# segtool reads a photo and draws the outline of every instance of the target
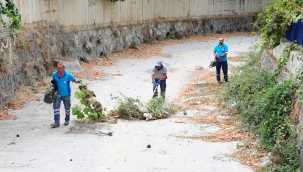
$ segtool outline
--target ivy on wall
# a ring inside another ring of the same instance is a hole
[[[271,49],[275,47],[280,44],[281,39],[283,39],[286,32],[289,28],[292,22],[296,23],[299,19],[303,19],[303,14],[300,13],[303,11],[303,0],[271,0],[271,4],[266,8],[264,12],[258,14],[258,18],[254,24],[255,28],[260,32],[262,39],[261,47],[265,48],[269,48]]]
[[[4,15],[11,19],[12,22],[8,27],[7,24],[1,17],[0,23],[1,22],[3,26],[3,28],[15,29],[19,29],[21,26],[21,14],[20,16],[19,11],[15,5],[12,1],[13,0],[4,0],[6,1],[5,4],[1,3],[0,4],[0,13],[2,16]]]

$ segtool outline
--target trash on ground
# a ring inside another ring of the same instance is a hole
[[[172,122],[177,123],[187,123],[185,122],[184,121],[180,119],[177,119]]]
[[[112,131],[104,130],[98,130],[97,134],[105,136],[104,135],[112,136],[113,134],[113,132]]]

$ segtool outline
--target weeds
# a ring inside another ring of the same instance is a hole
[[[161,111],[163,104],[164,106],[165,100],[163,97],[156,97],[152,99],[148,102],[147,106],[149,107],[147,107],[148,111],[153,117],[157,116],[162,113]]]
[[[118,96],[114,97],[115,96],[111,95],[111,99],[117,101],[117,104],[114,110],[113,110],[108,114],[111,116],[115,116],[122,119],[144,119],[143,112],[140,111],[139,107],[143,105],[142,104],[140,100],[129,97],[127,97],[121,93],[119,94],[123,97],[122,98]]]
[[[271,164],[267,165],[264,169],[266,171],[296,171],[300,169],[298,158],[299,156],[297,147],[294,127],[296,124],[291,123],[290,116],[297,87],[292,77],[280,83],[276,82],[277,74],[283,68],[281,67],[272,75],[264,71],[259,70],[257,65],[260,58],[260,54],[253,54],[249,56],[248,61],[243,67],[239,68],[238,74],[231,79],[232,81],[225,92],[224,99],[231,103],[236,103],[239,114],[239,118],[244,125],[248,126],[249,130],[255,134],[260,140],[261,147],[272,153],[273,156]],[[280,61],[281,65],[285,64],[284,60]]]
[[[150,116],[147,117],[143,115],[145,113],[143,109],[144,105],[139,99],[128,97],[120,93],[121,97],[117,96],[115,97],[111,95],[112,96],[112,100],[116,100],[117,101],[117,105],[116,106],[113,110],[109,112],[109,115],[118,118],[131,120],[134,119],[141,119],[139,120],[146,119],[160,119],[165,118],[170,114],[171,114],[175,113],[175,109],[171,106],[169,104],[165,103],[165,99],[163,97],[159,97],[151,99],[147,104],[147,110]]]

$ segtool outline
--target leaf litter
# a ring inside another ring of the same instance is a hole
[[[235,106],[231,106],[233,107],[211,111],[211,116],[210,113],[198,116],[188,117],[189,120],[197,123],[210,124],[208,125],[218,126],[220,129],[216,132],[204,135],[198,136],[178,136],[184,138],[197,139],[205,141],[214,142],[226,142],[237,141],[243,143],[242,145],[238,145],[236,150],[232,153],[225,156],[240,160],[241,163],[250,167],[256,171],[262,170],[261,164],[264,158],[267,154],[267,152],[257,146],[255,137],[247,131],[241,130],[241,124],[237,120],[237,111]],[[195,78],[183,88],[178,98],[179,101],[186,100],[183,104],[183,110],[192,109],[198,109],[204,106],[210,106],[220,108],[222,105],[222,101],[218,95],[219,94],[218,90],[226,89],[227,83],[217,84],[216,82],[215,75],[215,71],[206,70],[202,75]],[[213,95],[213,97],[207,97],[207,95]]]

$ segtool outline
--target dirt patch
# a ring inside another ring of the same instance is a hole
[[[241,163],[246,165],[250,167],[256,171],[263,169],[260,165],[267,154],[266,151],[257,147],[256,138],[248,131],[242,130],[240,124],[237,120],[237,116],[238,114],[235,106],[228,109],[224,109],[216,110],[212,111],[206,115],[200,115],[196,116],[188,117],[189,120],[199,124],[207,124],[221,128],[216,132],[204,135],[196,136],[180,136],[181,138],[185,138],[196,139],[211,142],[230,142],[235,141],[242,142],[238,147],[237,145],[237,150],[231,154],[225,156],[240,160]],[[226,89],[228,83],[217,84],[215,77],[215,71],[206,70],[203,74],[191,80],[191,82],[185,86],[178,99],[178,101],[186,100],[183,104],[183,110],[192,109],[200,109],[204,106],[209,106],[221,108],[221,104],[223,100],[219,98],[219,90]]]
[[[243,56],[230,56],[232,57],[228,57],[228,61],[235,62],[245,62],[245,60]]]
[[[6,105],[6,107],[10,110],[14,110],[23,108],[26,103],[33,101],[38,101],[42,100],[33,92],[34,88],[30,86],[25,86],[27,87],[24,87],[15,92],[15,95],[12,101],[9,101]]]
[[[114,133],[111,131],[111,127],[109,125],[97,122],[87,120],[83,120],[79,121],[75,121],[74,123],[78,124],[69,128],[69,131],[66,132],[66,134],[86,134],[103,135],[107,135],[103,133]]]
[[[87,62],[89,63],[81,62],[80,63],[81,67],[85,70],[81,72],[72,72],[75,77],[78,78],[83,78],[93,81],[91,80],[96,80],[101,79],[99,78],[105,74],[103,72],[98,70],[94,70],[93,67],[98,66],[111,66],[115,65],[116,59],[117,58],[102,58],[104,59],[97,58],[99,59],[94,59]]]
[[[6,103],[6,107],[0,112],[0,120],[4,120],[17,119],[17,116],[10,114],[9,111],[12,110],[22,109],[25,105],[27,103],[33,101],[41,101],[40,97],[39,97],[35,94],[34,90],[38,89],[37,88],[30,86],[26,86],[16,91],[13,99],[10,101]],[[38,87],[39,88],[43,87],[41,85],[45,83],[43,82],[42,81]]]
[[[205,106],[205,105],[217,107],[220,105],[219,100],[219,99],[213,96],[217,94],[218,90],[222,89],[224,86],[224,84],[219,85],[216,81],[215,76],[215,71],[206,70],[204,74],[193,79],[183,88],[177,100],[183,102],[182,106],[183,108],[181,109],[193,108],[197,108],[200,106]],[[206,97],[206,96],[210,96],[211,97]]]
[[[5,107],[4,110],[3,109],[0,113],[0,120],[13,120],[17,119],[17,116],[15,115],[9,114],[9,111],[7,107]]]
[[[263,150],[257,146],[257,144],[252,140],[248,140],[250,141],[244,141],[244,143],[243,145],[239,145],[237,150],[231,154],[227,155],[230,157],[238,159],[242,162],[241,163],[251,167],[252,168],[256,171],[262,171],[262,167],[260,165],[263,161],[263,157],[266,157],[268,154],[269,153],[264,150]]]

